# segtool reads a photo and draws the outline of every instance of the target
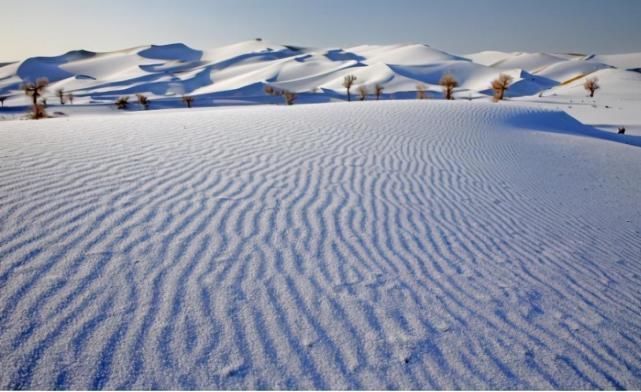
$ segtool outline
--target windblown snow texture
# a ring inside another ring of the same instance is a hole
[[[405,101],[176,111],[0,123],[0,389],[189,389],[193,388],[364,389],[508,388],[551,389],[641,388],[641,258],[639,189],[641,184],[641,151],[631,138],[611,141],[608,134],[584,126],[560,112],[478,103]]]

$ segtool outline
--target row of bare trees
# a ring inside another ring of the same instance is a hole
[[[45,78],[39,78],[34,82],[24,82],[21,87],[27,96],[31,98],[32,104],[31,118],[38,119],[46,117],[46,99],[43,95],[50,82]],[[490,83],[494,93],[494,101],[503,100],[513,78],[509,75],[502,73]],[[439,80],[445,100],[454,100],[453,91],[459,85],[453,74],[446,74]],[[283,97],[287,105],[294,105],[298,95],[292,91],[279,89],[266,84],[264,91],[267,95]],[[592,98],[596,90],[600,89],[597,77],[586,79],[583,86]],[[56,95],[59,99],[61,106],[68,102],[72,105],[74,97],[71,93],[65,93],[64,88],[56,89]],[[351,101],[351,89],[358,78],[351,74],[344,77],[343,85],[346,89],[348,101]],[[136,98],[140,106],[145,110],[149,109],[150,101],[148,97],[142,94],[137,94]],[[417,99],[427,99],[427,87],[423,84],[416,85]],[[129,104],[129,96],[124,96],[117,99],[115,104],[118,109],[127,109]],[[360,85],[357,90],[360,102],[367,99],[369,92],[365,85]],[[378,101],[385,88],[378,82],[374,87],[374,93]],[[183,96],[181,101],[189,108],[193,107],[194,98],[190,96]],[[0,104],[3,108],[7,96],[0,96]]]
[[[282,97],[287,105],[293,105],[297,97],[297,93],[287,90],[279,89],[269,85],[264,86],[264,92],[268,95],[278,97]]]
[[[507,74],[501,73],[496,79],[491,82],[491,87],[494,92],[494,101],[499,101],[505,99],[505,94],[513,80],[513,77]],[[454,100],[453,94],[454,90],[459,84],[453,75],[448,73],[444,75],[439,82],[442,88],[445,100]],[[584,86],[590,97],[594,96],[595,91],[599,89],[598,78],[594,77],[586,79]],[[344,77],[343,86],[346,88],[348,101],[351,101],[351,89],[357,77],[353,75],[348,75]],[[427,99],[427,87],[423,84],[416,84],[417,99]],[[364,85],[360,85],[357,90],[361,101],[366,99],[368,95],[367,87]],[[382,92],[383,88],[380,84],[376,84],[375,89],[376,99],[378,100]]]
[[[120,96],[115,102],[117,109],[124,110],[129,108],[129,96]],[[142,94],[135,94],[139,105],[145,110],[149,110],[150,101],[148,97]]]
[[[445,74],[441,79],[439,83],[442,86],[445,99],[450,100],[454,99],[453,94],[454,88],[458,87],[458,83],[452,74]],[[346,89],[348,101],[351,101],[351,89],[354,83],[358,78],[354,75],[351,74],[344,77],[343,86]],[[425,99],[427,96],[427,87],[423,84],[417,84],[416,86],[418,99]],[[361,101],[365,100],[369,93],[365,85],[360,85],[357,90]],[[379,100],[384,88],[379,82],[374,87],[374,93],[376,97],[376,100]]]
[[[136,98],[138,103],[144,110],[148,110],[150,105],[151,101],[146,95],[142,94],[136,94]],[[124,110],[129,108],[129,96],[120,96],[115,102],[117,109]],[[187,95],[181,97],[181,101],[189,108],[193,108],[194,97]]]

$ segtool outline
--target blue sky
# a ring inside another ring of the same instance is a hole
[[[641,0],[351,0],[163,0],[147,1],[119,0],[99,1],[77,0],[1,0],[0,25],[3,31],[0,60],[15,60],[36,55],[55,55],[74,49],[105,51],[152,43],[183,42],[195,48],[208,48],[259,37],[274,43],[327,47],[331,46],[342,47],[365,43],[383,43],[416,42],[425,43],[452,53],[461,54],[483,50],[583,52],[613,53],[641,51]]]

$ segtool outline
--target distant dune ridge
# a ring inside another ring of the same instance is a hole
[[[641,70],[641,53],[613,55],[532,53],[487,51],[466,55],[453,55],[423,44],[363,45],[350,48],[309,48],[273,44],[263,40],[252,40],[208,50],[193,49],[183,44],[152,45],[105,53],[78,50],[54,57],[36,57],[13,63],[0,63],[0,96],[10,96],[4,104],[11,106],[26,104],[18,88],[23,81],[45,76],[51,83],[51,92],[61,88],[73,94],[77,104],[110,103],[122,95],[144,94],[156,102],[168,106],[180,106],[180,95],[190,94],[202,105],[212,105],[216,99],[232,99],[248,102],[266,101],[263,91],[265,85],[302,94],[301,99],[310,102],[343,99],[346,93],[341,83],[345,75],[354,74],[358,78],[355,89],[362,85],[372,91],[377,83],[384,87],[383,96],[396,98],[413,97],[417,83],[426,84],[429,97],[441,97],[438,80],[446,73],[454,74],[459,83],[453,96],[469,98],[491,95],[490,82],[502,72],[514,77],[513,85],[507,93],[508,97],[530,96],[545,91],[552,93],[566,82],[573,81],[570,86],[581,84],[582,77],[589,75],[599,76],[606,90],[624,79],[636,89],[641,88],[641,74],[629,70]]]

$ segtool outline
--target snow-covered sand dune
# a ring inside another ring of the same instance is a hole
[[[220,105],[220,100],[233,98],[239,103],[263,103],[270,99],[262,92],[265,85],[300,93],[299,102],[323,102],[345,98],[346,93],[342,84],[345,74],[357,75],[354,90],[363,85],[373,94],[376,83],[384,87],[383,97],[412,98],[418,84],[425,84],[430,96],[441,97],[439,81],[444,74],[451,73],[460,81],[454,96],[467,98],[491,95],[490,82],[504,71],[514,77],[514,84],[508,92],[509,97],[536,96],[539,92],[551,89],[575,78],[580,79],[599,69],[616,68],[621,71],[617,80],[624,79],[635,70],[641,69],[641,53],[610,55],[580,55],[518,52],[510,53],[491,51],[459,56],[422,44],[362,45],[349,48],[309,48],[275,44],[261,40],[252,40],[207,50],[193,49],[181,43],[143,46],[105,53],[77,50],[57,56],[29,58],[19,62],[0,63],[0,95],[7,96],[6,106],[23,106],[28,103],[20,89],[22,81],[46,77],[52,82],[48,94],[50,104],[56,104],[55,91],[61,88],[75,96],[74,104],[111,104],[121,95],[145,94],[152,99],[152,108],[180,107],[182,94],[194,95],[197,106]],[[603,80],[604,89],[614,91],[615,84]]]
[[[640,148],[634,135],[612,141],[609,134],[583,126],[565,113],[482,103],[401,101],[295,106],[178,110],[1,123],[0,141],[0,388],[253,388],[518,388],[541,389],[641,388],[641,267]]]

